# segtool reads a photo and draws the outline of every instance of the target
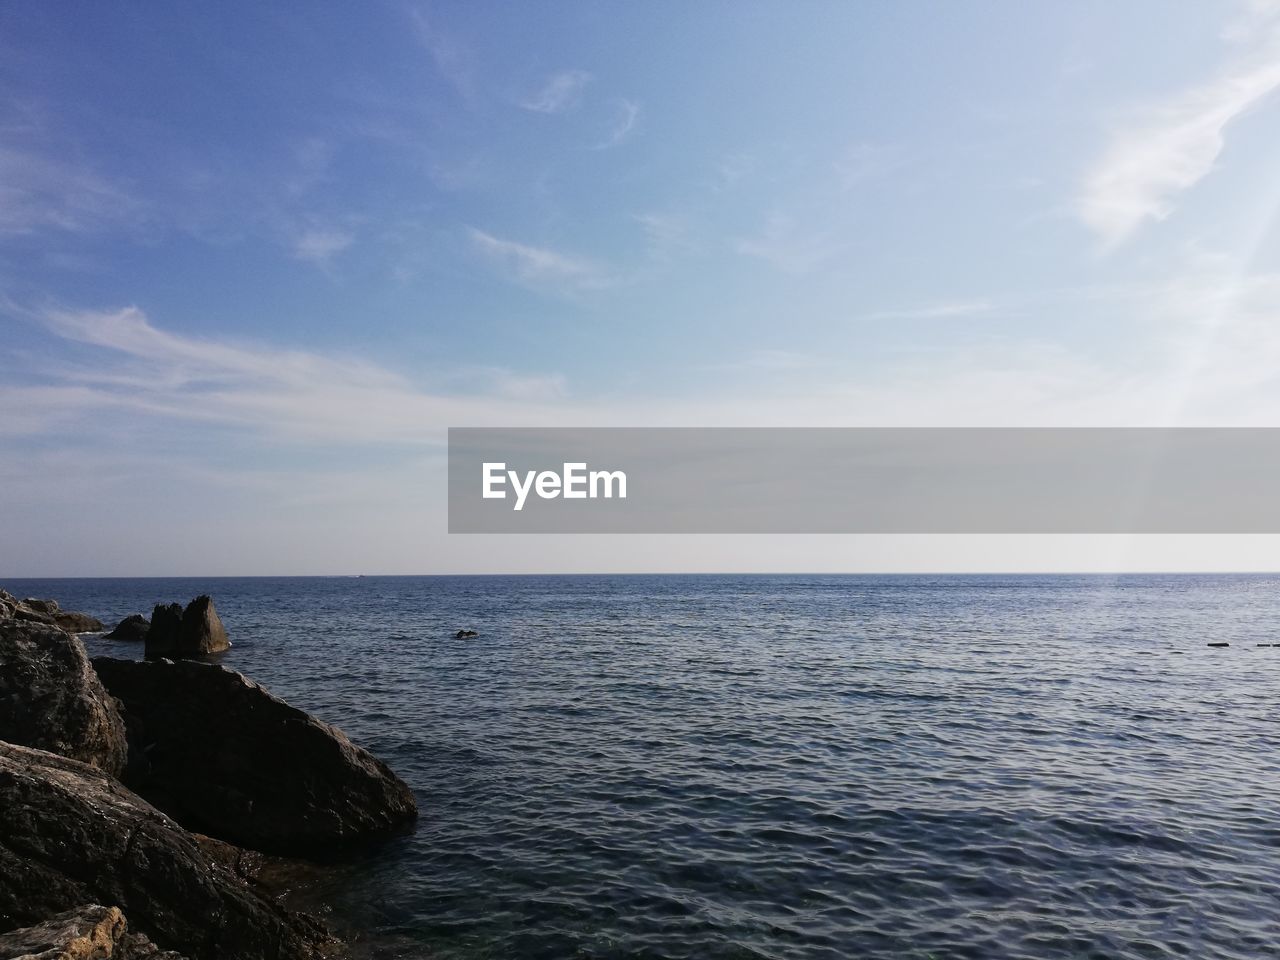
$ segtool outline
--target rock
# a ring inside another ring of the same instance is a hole
[[[120,908],[95,905],[85,905],[58,915],[42,923],[0,935],[0,960],[185,960],[178,953],[160,950],[143,935],[129,933],[126,919]]]
[[[151,623],[143,616],[135,614],[127,617],[118,624],[110,633],[106,634],[106,639],[126,641],[145,641]]]
[[[461,629],[455,633],[455,638],[459,639],[468,638],[472,638],[478,636],[477,630]]]
[[[1231,643],[1224,641],[1220,641],[1218,642],[1208,642],[1205,646],[1212,647],[1229,647]]]
[[[82,643],[57,627],[18,620],[0,621],[0,740],[41,749],[95,765],[113,775],[121,774],[126,760],[125,728],[114,700],[107,693],[88,660]]]
[[[231,646],[211,598],[206,595],[201,595],[191,602],[184,611],[182,619],[181,651],[195,651],[201,654],[223,652]]]
[[[0,590],[0,619],[15,619],[31,622],[56,625],[69,632],[73,633],[98,631],[103,629],[102,622],[86,614],[61,610],[57,601],[34,598],[26,598],[20,601],[5,591]]]
[[[47,625],[56,625],[52,616],[48,614],[38,611],[26,606],[24,602],[19,602],[15,607],[12,614],[13,619]]]
[[[129,784],[189,828],[246,847],[277,854],[328,859],[359,843],[396,831],[416,818],[416,803],[410,789],[380,761],[354,744],[340,731],[287,704],[243,676],[217,665],[196,662],[132,661],[96,657],[94,664],[107,689],[123,702],[131,740],[145,750],[150,770]]]
[[[104,629],[105,625],[99,620],[84,613],[60,611],[52,615],[55,624],[62,629],[70,633],[98,632]]]
[[[146,635],[146,657],[195,657],[225,651],[231,647],[210,596],[202,595],[191,602],[184,611],[179,604],[158,605],[154,608],[150,627]]]
[[[0,929],[41,923],[52,915],[89,903],[117,904],[137,927],[166,949],[175,949],[196,960],[314,960],[334,943],[316,919],[283,910],[204,855],[189,833],[97,768],[41,751],[0,742],[0,898]]]

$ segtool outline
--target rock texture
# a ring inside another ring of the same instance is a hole
[[[108,695],[89,661],[81,642],[55,626],[20,620],[0,620],[0,740],[42,749],[94,765],[116,776],[124,770],[127,752],[125,727],[113,698]]]
[[[354,744],[340,731],[287,704],[239,674],[216,665],[193,662],[137,662],[97,657],[93,662],[108,691],[123,702],[131,742],[146,754],[149,770],[129,774],[129,784],[188,827],[232,843],[272,853],[325,859],[353,845],[401,828],[416,816],[416,804],[410,789],[380,761]]]
[[[138,928],[163,947],[180,951],[196,960],[313,960],[334,943],[315,919],[285,912],[203,854],[192,835],[97,768],[45,752],[0,742],[0,898],[0,929],[40,924],[53,915],[87,904],[117,904]]]
[[[110,633],[106,634],[106,639],[135,642],[141,642],[145,640],[151,624],[144,616],[133,614],[121,621]]]
[[[147,657],[196,657],[225,651],[231,646],[211,598],[205,594],[196,598],[183,610],[178,604],[158,605],[154,608],[150,626],[145,638],[145,652]]]
[[[126,919],[120,908],[89,904],[57,915],[42,923],[0,935],[0,960],[186,960],[180,954],[169,951],[161,951],[145,936],[129,932]]]
[[[86,614],[61,610],[57,601],[35,598],[18,599],[4,590],[0,590],[0,620],[12,619],[58,626],[71,633],[100,631],[104,628],[102,622],[95,618]]]

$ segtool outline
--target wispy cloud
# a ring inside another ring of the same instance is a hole
[[[986,299],[943,301],[900,308],[882,310],[863,315],[859,319],[870,321],[899,320],[917,320],[940,319],[977,315],[989,313],[994,309],[995,305],[993,301]]]
[[[437,71],[467,103],[474,103],[478,97],[477,72],[473,54],[467,46],[443,30],[428,13],[424,5],[410,8],[409,13],[413,27],[419,41],[430,57]]]
[[[622,99],[617,102],[618,113],[613,127],[607,137],[594,147],[598,150],[609,149],[622,143],[631,135],[636,126],[640,111],[640,104],[632,100]]]
[[[587,72],[579,70],[563,70],[554,74],[535,92],[521,99],[519,105],[529,111],[547,114],[558,114],[574,109],[581,103],[583,92],[592,78]]]
[[[45,326],[58,337],[93,350],[90,363],[63,362],[36,372],[45,382],[0,389],[0,435],[49,431],[57,424],[94,416],[104,409],[130,409],[136,418],[221,425],[273,438],[330,445],[381,443],[435,445],[444,427],[459,423],[491,424],[554,423],[558,414],[552,404],[566,393],[560,376],[520,374],[492,367],[468,369],[465,389],[447,389],[457,371],[441,372],[435,389],[426,389],[403,376],[371,362],[255,343],[239,343],[186,336],[155,326],[141,310],[131,307],[113,311],[62,311],[46,314]]]
[[[142,212],[142,204],[121,186],[91,169],[43,151],[0,146],[0,233],[26,234],[48,229],[77,233],[91,232],[138,218]]]
[[[487,259],[497,265],[514,279],[529,285],[557,288],[569,292],[603,288],[612,285],[614,278],[604,267],[593,261],[546,248],[533,246],[499,238],[475,228],[469,228],[468,233],[474,247]]]
[[[733,249],[739,254],[761,260],[786,273],[806,274],[825,266],[837,257],[843,249],[843,245],[829,229],[807,221],[801,221],[790,215],[778,213],[769,217],[762,229],[751,235],[738,238],[732,242]]]
[[[345,250],[353,243],[354,238],[350,233],[336,229],[315,228],[306,230],[298,236],[294,244],[294,255],[297,259],[323,266],[328,264],[333,257]]]
[[[1075,207],[1078,216],[1110,249],[1125,241],[1146,222],[1164,220],[1173,213],[1177,197],[1211,173],[1225,144],[1225,128],[1280,87],[1280,63],[1274,22],[1264,29],[1254,22],[1262,49],[1251,51],[1226,68],[1217,79],[1185,91],[1163,103],[1157,104],[1115,134],[1105,152],[1086,176]]]

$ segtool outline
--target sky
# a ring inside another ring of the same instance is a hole
[[[0,11],[0,577],[622,571],[1280,569],[1280,537],[448,536],[444,440],[448,426],[1280,426],[1280,2],[868,3],[321,3],[9,1]]]

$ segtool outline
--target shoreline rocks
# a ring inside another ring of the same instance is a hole
[[[0,742],[0,854],[0,929],[38,924],[83,904],[116,904],[153,942],[200,960],[234,957],[244,960],[317,960],[335,943],[317,920],[282,910],[223,867],[209,860],[191,834],[96,767],[38,750]]]
[[[177,658],[182,657],[196,657],[223,652],[231,647],[224,627],[209,596],[201,595],[192,600],[184,610],[179,604],[156,605],[145,638],[145,654],[148,658],[155,657]]]
[[[187,960],[178,953],[160,950],[144,935],[129,932],[127,920],[119,908],[86,904],[57,915],[42,923],[0,934],[0,958],[15,958],[19,960]]]
[[[70,633],[96,632],[104,629],[104,624],[98,619],[83,613],[61,610],[57,601],[48,599],[30,598],[18,599],[4,590],[0,589],[0,620],[17,620],[57,626]]]
[[[133,642],[144,642],[150,627],[150,623],[144,616],[133,614],[123,620],[110,632],[105,635],[105,639]]]
[[[242,675],[218,665],[187,661],[131,661],[100,657],[92,661],[108,692],[123,703],[130,743],[147,761],[125,775],[130,786],[189,828],[256,851],[329,860],[350,849],[401,830],[418,816],[414,794],[384,763],[350,741],[341,731],[284,702]]]
[[[80,641],[56,626],[21,620],[0,620],[0,740],[45,750],[94,765],[116,777],[125,769],[127,750],[124,725],[114,699],[105,690]]]

